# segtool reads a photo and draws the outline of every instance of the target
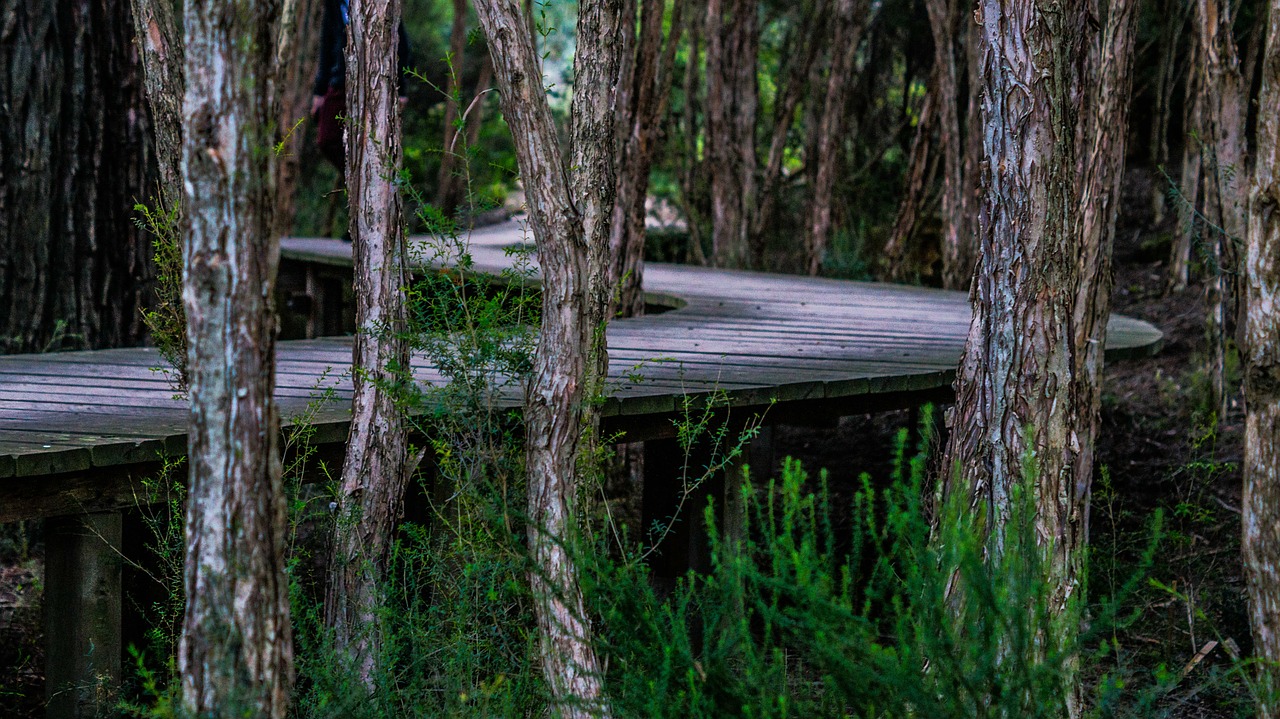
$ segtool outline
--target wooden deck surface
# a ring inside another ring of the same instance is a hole
[[[645,276],[646,291],[680,308],[662,314],[611,323],[608,333],[611,396],[604,415],[615,417],[671,414],[682,394],[724,390],[735,405],[757,406],[776,398],[781,404],[817,400],[840,403],[851,415],[877,398],[950,386],[971,316],[966,294],[924,288],[668,265],[649,264]],[[38,476],[156,461],[159,452],[184,453],[187,409],[158,370],[162,362],[155,350],[143,348],[0,357],[0,479]],[[332,338],[279,343],[277,396],[284,421],[297,416],[327,387],[334,400],[320,407],[313,421],[330,442],[345,438],[350,390],[351,338]],[[470,250],[479,269],[496,272],[509,263],[504,248],[520,243],[523,233],[516,222],[475,231]],[[1117,316],[1109,323],[1108,358],[1156,351],[1162,334],[1146,322]],[[286,238],[282,255],[291,260],[350,267],[350,246],[337,240]],[[436,370],[419,361],[414,368],[423,381],[439,380]],[[515,392],[507,389],[502,401],[517,404]]]

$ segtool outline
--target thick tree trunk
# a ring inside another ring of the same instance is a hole
[[[187,0],[185,7],[186,87],[183,117],[187,130],[182,163],[185,184],[184,299],[188,319],[190,418],[188,441],[190,468],[186,526],[185,613],[178,659],[186,710],[201,716],[284,718],[292,684],[292,649],[288,585],[284,570],[286,520],[279,447],[279,421],[272,398],[276,325],[271,301],[279,254],[272,224],[272,207],[275,202],[271,129],[277,118],[271,74],[279,6],[271,0],[233,6],[210,0]]]
[[[319,0],[282,0],[282,20],[276,48],[276,67],[280,77],[276,85],[282,98],[277,141],[284,143],[278,155],[276,189],[275,227],[278,235],[284,236],[292,233],[296,214],[296,196],[301,170],[301,156],[305,152],[304,141],[306,134],[305,122],[309,117],[312,98],[308,70],[313,66],[319,50],[323,3]]]
[[[1223,0],[1197,0],[1199,35],[1205,66],[1203,94],[1204,154],[1204,195],[1205,215],[1221,229],[1205,236],[1212,265],[1206,284],[1206,301],[1208,308],[1209,370],[1214,405],[1221,419],[1227,410],[1226,365],[1226,348],[1233,301],[1233,278],[1237,262],[1233,243],[1244,235],[1245,223],[1245,197],[1237,177],[1244,177],[1244,130],[1246,106],[1235,41],[1232,33],[1233,19],[1230,3]]]
[[[338,496],[339,506],[325,605],[326,624],[333,630],[335,642],[371,693],[376,688],[375,673],[381,642],[378,610],[387,554],[400,513],[407,479],[408,431],[393,394],[398,374],[409,366],[409,348],[403,331],[406,322],[403,207],[396,183],[401,162],[401,121],[398,103],[399,68],[395,64],[400,0],[354,0],[351,5],[347,47],[347,111],[352,120],[347,129],[347,179],[354,255],[357,335],[354,342],[352,419]]]
[[[139,311],[151,303],[150,239],[132,223],[132,203],[152,190],[154,179],[140,64],[133,47],[133,28],[129,13],[107,0],[0,0],[0,97],[0,290],[0,353],[118,346],[138,343],[146,336]]]
[[[614,144],[610,89],[617,76],[618,2],[585,2],[580,5],[573,110],[572,181],[562,162],[556,131],[544,92],[538,60],[517,0],[475,0],[501,93],[505,118],[511,129],[527,197],[543,278],[543,310],[539,341],[525,407],[526,459],[529,487],[530,548],[534,565],[531,580],[541,640],[543,672],[560,715],[568,717],[604,716],[609,713],[603,693],[602,667],[593,648],[576,568],[568,549],[575,530],[574,497],[585,406],[605,354],[601,345],[608,230],[614,184],[611,168]]]
[[[831,49],[831,63],[827,79],[825,99],[819,122],[816,153],[812,160],[816,165],[814,185],[810,189],[810,200],[805,227],[805,267],[809,275],[817,275],[822,267],[832,230],[832,205],[838,165],[843,153],[841,148],[845,139],[844,124],[849,87],[853,82],[854,64],[863,33],[869,21],[868,3],[864,0],[836,0],[833,20],[835,24]]]
[[[964,148],[959,118],[959,66],[956,55],[960,48],[957,41],[960,16],[956,0],[927,0],[926,5],[934,42],[934,88],[936,95],[938,151],[942,158],[942,183],[941,196],[943,287],[950,289],[967,289],[973,274],[972,242],[964,232],[963,207],[964,203],[963,152]]]
[[[1246,407],[1242,535],[1242,548],[1248,583],[1255,655],[1263,662],[1259,666],[1261,707],[1258,714],[1265,719],[1280,718],[1280,491],[1280,114],[1260,110],[1256,133],[1256,155],[1251,194],[1246,254],[1243,266],[1246,308],[1243,338]],[[1280,2],[1271,0],[1261,70],[1260,109],[1280,107]]]
[[[707,24],[706,77],[707,158],[711,179],[712,263],[718,267],[740,268],[748,265],[750,258],[750,223],[755,199],[756,167],[755,129],[759,101],[757,79],[759,32],[756,0],[708,0],[705,15]]]
[[[1080,591],[1088,496],[1075,482],[1076,466],[1081,459],[1078,418],[1091,407],[1075,363],[1076,348],[1072,328],[1079,278],[1077,236],[1074,220],[1077,200],[1075,148],[1076,120],[1072,113],[1073,76],[1086,12],[1082,1],[982,0],[977,9],[982,26],[984,198],[980,220],[980,268],[973,285],[974,315],[956,381],[957,403],[949,420],[951,432],[945,456],[944,493],[969,498],[993,562],[1003,557],[1015,486],[1022,480],[1029,456],[1035,459],[1035,524],[1046,559],[1049,610],[1062,614],[1064,633],[1075,634],[1072,616]],[[1065,677],[1063,710],[1074,709],[1074,677]],[[1054,645],[1066,637],[1045,638]]]
[[[1202,45],[1196,32],[1191,39],[1192,50],[1184,94],[1184,134],[1179,185],[1178,222],[1171,247],[1167,284],[1168,292],[1183,291],[1188,286],[1192,244],[1198,233],[1197,211],[1200,197],[1204,106],[1203,89],[1205,78]]]
[[[661,123],[666,114],[675,55],[684,26],[682,15],[687,0],[675,0],[669,22],[670,31],[663,37],[665,0],[642,0],[639,41],[635,45],[630,65],[631,71],[624,74],[625,87],[619,87],[619,99],[627,99],[626,104],[619,104],[617,120],[624,134],[617,172],[617,189],[610,231],[610,293],[616,293],[615,314],[625,317],[640,316],[644,309],[642,287],[645,238],[645,204]],[[625,27],[623,35],[634,35],[630,27]]]

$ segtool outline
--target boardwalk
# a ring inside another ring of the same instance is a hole
[[[723,390],[735,406],[759,407],[776,398],[778,418],[797,413],[855,414],[889,402],[945,393],[951,384],[971,315],[965,294],[923,288],[668,265],[649,265],[644,280],[651,295],[679,308],[667,313],[611,323],[608,333],[611,397],[603,413],[612,426],[644,433],[645,419],[668,425],[681,395]],[[0,357],[0,520],[108,508],[115,499],[88,478],[105,470],[155,462],[159,453],[182,454],[185,446],[186,407],[156,369],[162,361],[151,348]],[[280,343],[277,393],[285,421],[303,411],[322,387],[332,387],[334,400],[321,408],[315,419],[322,441],[341,441],[346,433],[351,339],[327,338]],[[1145,322],[1114,316],[1109,330],[1108,357],[1148,353],[1158,347],[1162,334]],[[497,272],[509,262],[502,249],[522,241],[518,224],[509,223],[475,232],[471,247],[478,269]],[[350,246],[334,240],[286,239],[283,254],[293,261],[349,268]],[[420,361],[414,369],[423,381],[439,380],[435,370]],[[41,478],[60,474],[57,489]],[[514,406],[519,400],[510,390],[502,400]]]

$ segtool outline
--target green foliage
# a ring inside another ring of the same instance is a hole
[[[176,202],[171,208],[160,204],[153,208],[139,202],[133,207],[138,216],[134,219],[137,226],[151,234],[156,270],[155,295],[155,308],[142,310],[143,319],[151,334],[151,338],[168,366],[162,368],[177,393],[185,393],[187,386],[187,327],[182,295],[182,270],[180,208]]]

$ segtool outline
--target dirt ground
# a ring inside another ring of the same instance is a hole
[[[1232,717],[1248,713],[1248,694],[1232,654],[1249,655],[1250,641],[1239,552],[1241,413],[1238,393],[1226,418],[1215,422],[1206,410],[1207,380],[1200,369],[1204,353],[1204,305],[1199,284],[1177,294],[1165,294],[1165,261],[1175,220],[1152,225],[1150,207],[1151,178],[1138,170],[1127,174],[1125,213],[1117,230],[1114,310],[1152,322],[1166,334],[1162,351],[1153,358],[1116,362],[1107,371],[1091,526],[1091,598],[1110,594],[1135,575],[1142,580],[1124,605],[1135,612],[1134,622],[1109,636],[1106,651],[1085,663],[1095,684],[1104,673],[1124,679],[1126,688],[1110,716]],[[41,551],[38,522],[24,528],[0,527],[0,717],[41,717],[43,702],[40,602]],[[864,471],[885,478],[892,465],[891,436],[909,421],[906,411],[847,418],[832,427],[777,427],[773,438],[776,456],[796,455],[809,468],[827,468],[834,484]],[[1139,560],[1155,532],[1160,537],[1152,565],[1143,569]],[[1158,512],[1164,521],[1158,533],[1152,526]]]

